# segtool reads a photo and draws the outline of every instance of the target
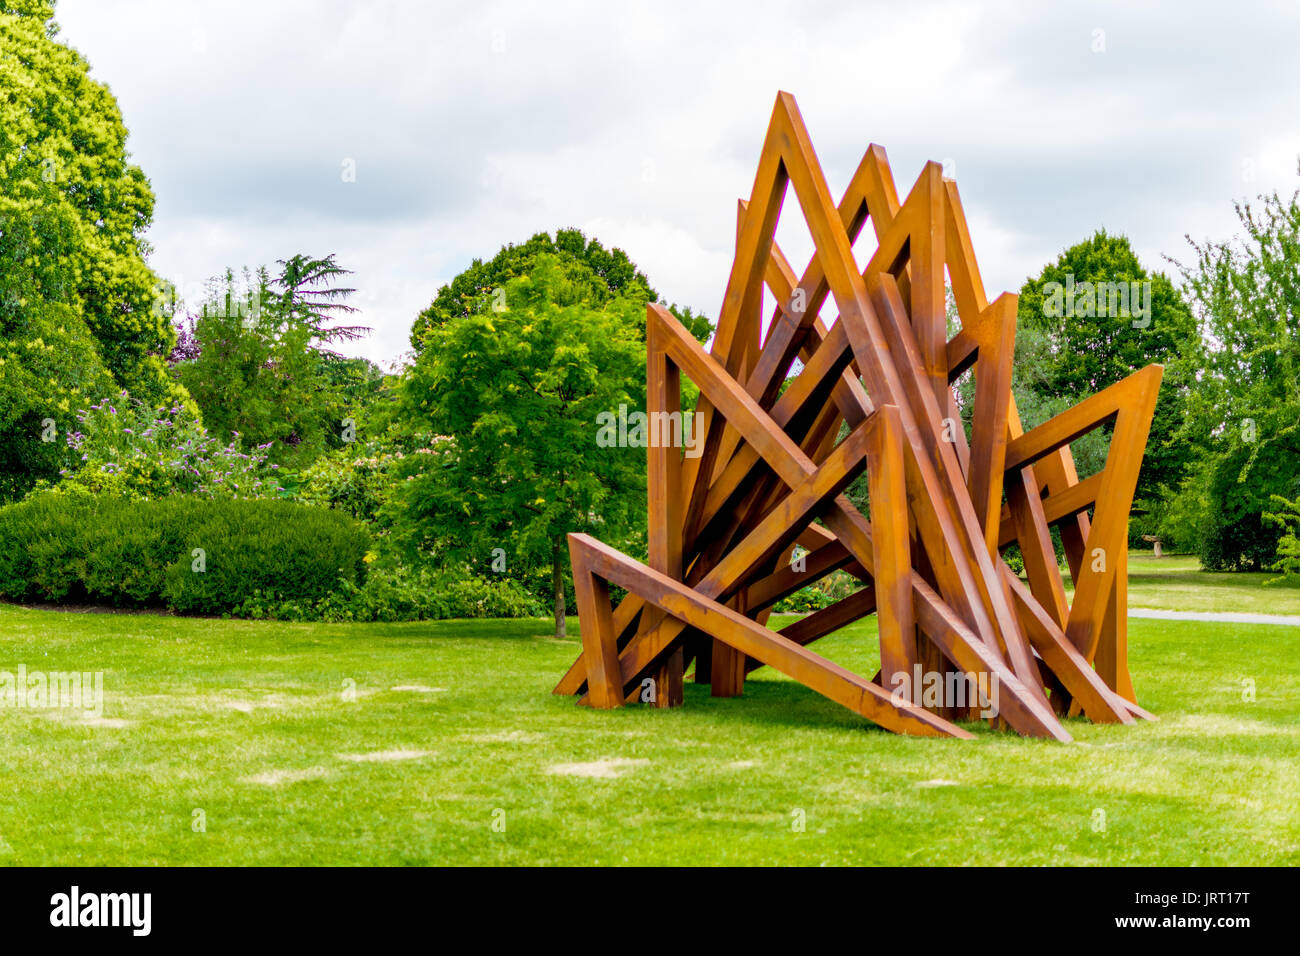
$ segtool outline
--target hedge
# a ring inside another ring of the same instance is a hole
[[[341,512],[276,500],[216,500],[185,496],[145,501],[40,495],[0,509],[0,595],[9,599],[55,602],[86,601],[131,607],[165,606],[184,613],[227,613],[254,599],[314,604],[341,590],[363,586],[371,537],[364,527]]]

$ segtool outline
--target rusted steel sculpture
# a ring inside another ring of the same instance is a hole
[[[1152,716],[1137,706],[1126,656],[1127,519],[1163,371],[1151,365],[1025,433],[1010,388],[1018,297],[985,298],[956,185],[930,162],[901,204],[882,148],[870,146],[838,206],[834,204],[792,96],[781,92],[776,101],[750,200],[740,204],[736,254],[711,350],[706,351],[662,306],[648,306],[648,566],[583,534],[568,536],[584,651],[554,690],[597,708],[617,708],[652,687],[657,706],[679,705],[687,669],[716,696],[739,696],[748,672],[768,665],[892,732],[970,738],[960,722],[982,718],[1025,735],[1071,740],[1060,718],[1081,713],[1094,721],[1129,723]],[[880,672],[868,680],[810,651],[810,643],[874,611],[878,617]],[[838,568],[862,580],[862,589],[775,632],[766,625],[773,604]],[[816,246],[811,262],[799,277],[773,240],[786,190],[791,189]],[[680,411],[681,375],[699,386],[696,456],[687,456],[661,433]],[[1080,481],[1069,443],[1108,422],[1113,435],[1104,470]],[[996,688],[996,700],[929,699],[914,676],[934,676],[930,686]],[[1069,603],[1048,529],[1058,525],[1076,591]],[[952,383],[970,369],[974,383],[968,436]],[[865,470],[870,514],[861,513],[842,492]],[[854,257],[853,244],[869,222],[877,245],[865,267]],[[1023,555],[1027,584],[1001,558],[1013,543]],[[945,270],[961,328],[948,337]],[[764,287],[777,304],[763,336]],[[839,318],[828,325],[820,317],[828,298]],[[628,593],[612,608],[609,582]]]

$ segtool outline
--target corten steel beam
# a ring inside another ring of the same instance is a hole
[[[669,442],[652,440],[647,453],[648,557],[642,564],[584,535],[569,536],[584,650],[554,690],[601,709],[636,701],[647,678],[661,708],[683,703],[685,667],[716,696],[740,696],[748,673],[769,665],[892,731],[934,736],[970,737],[954,720],[989,716],[984,703],[928,702],[911,680],[917,669],[947,678],[961,675],[994,692],[992,726],[1069,742],[1061,717],[1078,713],[1100,723],[1152,718],[1137,703],[1126,660],[1126,525],[1161,378],[1160,366],[1149,366],[1026,432],[1011,393],[1017,297],[986,298],[956,184],[930,162],[901,203],[883,148],[870,146],[837,206],[833,202],[793,97],[778,94],[750,197],[738,204],[736,253],[712,345],[706,352],[661,305],[647,307],[647,410],[656,422],[680,414],[682,378],[698,387],[699,456],[687,458]],[[882,670],[870,681],[807,651],[807,645],[874,612]],[[776,602],[836,571],[861,585],[845,598],[775,631],[765,625]],[[798,275],[773,239],[789,191],[813,239],[814,255]],[[1069,443],[1103,425],[1113,432],[1105,468],[1080,481]],[[1076,595],[1070,604],[1051,536],[1059,529]],[[974,395],[964,425],[953,385],[969,371]],[[865,474],[869,500],[861,511],[844,493],[859,474]],[[1015,576],[1000,554],[1014,544],[1024,558],[1026,581]],[[870,224],[876,245],[860,267],[852,248]],[[949,292],[959,323],[950,338],[946,305]],[[616,608],[609,603],[610,582],[628,592]],[[765,289],[776,303],[769,317],[762,314]]]

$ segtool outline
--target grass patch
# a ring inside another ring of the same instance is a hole
[[[1162,719],[1128,728],[1068,722],[1079,744],[1066,746],[980,730],[974,742],[915,739],[888,734],[768,669],[755,674],[741,700],[712,700],[706,689],[688,685],[686,707],[664,712],[641,707],[597,713],[549,692],[580,646],[549,637],[546,621],[454,621],[385,625],[294,624],[52,612],[0,606],[0,670],[104,671],[106,705],[99,721],[61,712],[0,708],[0,752],[11,786],[0,808],[0,863],[17,865],[568,864],[1300,864],[1300,813],[1294,800],[1300,754],[1300,628],[1132,620],[1131,662],[1141,702]],[[818,644],[818,649],[863,674],[875,668],[874,622],[868,620]],[[1241,699],[1245,678],[1255,680],[1256,701]],[[203,810],[207,832],[194,832],[195,810]]]
[[[1300,585],[1279,582],[1265,586],[1265,582],[1278,580],[1279,575],[1271,572],[1211,572],[1202,570],[1198,557],[1185,555],[1163,556],[1158,560],[1149,552],[1129,552],[1128,607],[1195,612],[1225,612],[1285,615],[1300,615]],[[1074,594],[1066,573],[1067,594]]]

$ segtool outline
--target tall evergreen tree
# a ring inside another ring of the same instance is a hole
[[[341,444],[352,393],[362,393],[378,371],[361,360],[345,359],[326,346],[339,339],[355,339],[369,331],[365,326],[331,324],[357,310],[345,301],[356,290],[335,284],[338,278],[349,273],[328,256],[323,259],[297,255],[279,262],[282,271],[274,279],[264,266],[255,272],[246,269],[240,281],[230,270],[192,320],[192,330],[183,330],[173,359],[174,375],[188,388],[210,431],[226,439],[235,432],[252,444],[271,443],[275,462],[306,466],[323,451]]]

